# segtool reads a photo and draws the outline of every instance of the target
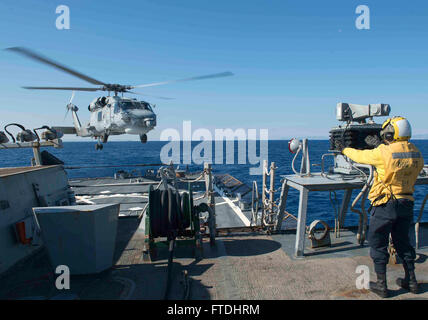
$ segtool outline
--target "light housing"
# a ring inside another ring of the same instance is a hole
[[[288,144],[289,151],[294,154],[295,153],[296,153],[301,146],[301,141],[298,139],[294,138],[290,140]]]
[[[0,131],[0,143],[8,143],[9,141],[9,139],[6,134],[2,131]]]
[[[359,122],[365,122],[366,119],[370,119],[374,117],[388,116],[391,109],[389,104],[374,104],[362,105],[343,103],[338,103],[336,109],[336,118],[338,121]]]

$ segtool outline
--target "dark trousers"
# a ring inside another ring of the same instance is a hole
[[[375,273],[386,273],[386,269],[389,259],[388,247],[389,243],[389,234],[391,234],[393,243],[398,255],[409,270],[414,270],[415,251],[410,242],[409,235],[410,227],[413,221],[413,210],[414,204],[412,200],[402,199],[395,200],[391,199],[385,204],[372,207],[369,225],[368,238],[370,249],[370,255],[374,263]]]

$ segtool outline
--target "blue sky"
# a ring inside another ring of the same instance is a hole
[[[156,140],[163,128],[181,128],[183,120],[191,120],[193,128],[267,128],[271,139],[310,136],[327,136],[329,128],[337,125],[334,115],[336,102],[367,103],[390,103],[393,115],[406,115],[412,123],[414,134],[428,134],[428,2],[424,1],[340,0],[318,1],[269,1],[138,0],[106,1],[84,0],[64,1],[34,0],[22,1],[2,0],[0,4],[0,47],[26,46],[102,81],[126,84],[139,84],[225,71],[235,72],[233,77],[173,84],[145,89],[145,93],[173,97],[174,100],[145,99],[157,105],[158,127],[149,134],[149,139]],[[62,121],[70,92],[39,92],[20,89],[25,85],[86,86],[85,82],[9,52],[0,51],[0,126],[13,121],[32,127],[43,125],[71,125],[71,118]],[[355,27],[356,7],[363,4],[370,8],[370,30],[359,30]],[[56,30],[56,7],[62,4],[69,6],[71,30]],[[87,104],[95,97],[94,93],[78,93],[74,101],[81,109],[81,120],[88,120]],[[114,138],[132,140],[131,136]]]

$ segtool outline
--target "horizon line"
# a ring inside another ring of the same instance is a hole
[[[269,139],[267,140],[255,139],[235,140],[237,139],[231,140],[173,140],[176,142],[197,142],[210,141],[215,142],[220,141],[224,142],[233,141],[239,142],[240,141],[283,141],[287,142],[294,138],[290,138],[292,139]],[[114,141],[109,141],[106,143],[128,142],[137,142],[141,143],[140,141],[136,140],[115,140],[117,141],[112,140]],[[74,142],[83,143],[85,142],[92,143],[96,142],[97,141],[79,140],[63,141],[63,143]],[[314,139],[306,138],[310,141],[329,141],[329,138],[312,138]],[[173,141],[155,140],[151,140],[146,142],[147,143],[158,142],[164,142],[168,143]],[[410,140],[428,140],[428,138],[414,138]]]

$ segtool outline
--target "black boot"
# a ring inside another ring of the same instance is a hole
[[[375,293],[379,296],[383,298],[387,298],[389,296],[387,286],[386,277],[386,273],[380,274],[382,273],[377,273],[377,282],[370,282],[369,285],[369,290]]]
[[[404,289],[413,293],[416,294],[418,293],[418,285],[415,274],[414,269],[410,270],[408,268],[405,262],[403,265],[405,272],[405,277],[403,278],[399,278],[396,280],[396,284]]]

